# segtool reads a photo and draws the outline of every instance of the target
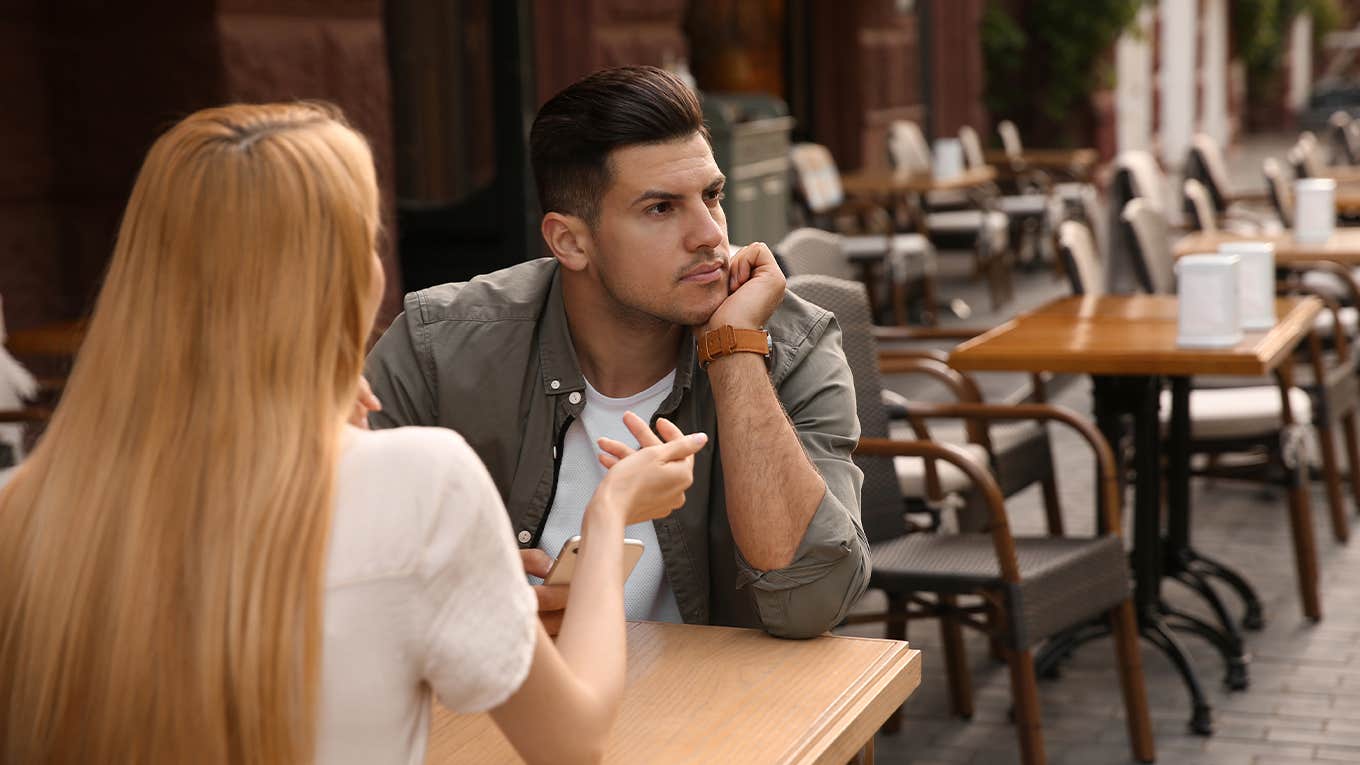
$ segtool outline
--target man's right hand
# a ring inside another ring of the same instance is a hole
[[[570,585],[538,585],[533,587],[538,600],[538,609],[540,618],[549,635],[556,636],[559,632],[567,604]],[[546,553],[538,549],[521,549],[520,553],[525,573],[541,578],[546,577],[554,560]]]

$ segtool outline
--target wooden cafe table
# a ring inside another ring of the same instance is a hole
[[[755,630],[644,622],[629,622],[627,689],[604,761],[611,763],[845,763],[860,754],[863,762],[873,762],[873,733],[921,682],[920,652],[899,641],[830,635],[808,640],[781,640]],[[520,760],[487,714],[456,715],[435,704],[425,765],[441,763],[514,763]]]
[[[967,168],[955,175],[945,178],[938,178],[929,173],[913,173],[888,169],[867,170],[845,174],[840,177],[842,188],[847,196],[862,197],[888,202],[898,199],[904,199],[912,219],[912,226],[921,234],[926,234],[926,219],[924,207],[921,201],[922,195],[934,191],[962,191],[990,196],[992,185],[997,176],[995,166],[985,165],[981,167]]]
[[[1006,167],[1015,167],[1017,164],[1024,169],[1031,169],[1065,174],[1078,181],[1090,182],[1099,159],[1099,153],[1093,148],[1059,149],[1033,149],[1025,148],[1017,159],[999,149],[989,149],[984,152],[984,161],[990,164]]]
[[[1299,242],[1291,230],[1270,234],[1250,235],[1236,234],[1221,230],[1212,233],[1194,232],[1179,239],[1174,246],[1174,253],[1177,258],[1189,254],[1215,252],[1220,245],[1236,241],[1257,241],[1270,242],[1275,246],[1275,262],[1284,265],[1321,261],[1330,261],[1349,267],[1360,267],[1360,227],[1337,227],[1330,238],[1321,242]]]
[[[1135,601],[1141,634],[1167,655],[1184,679],[1192,702],[1191,729],[1205,735],[1212,731],[1211,713],[1188,655],[1170,628],[1188,630],[1211,641],[1225,659],[1229,687],[1246,687],[1247,677],[1240,636],[1210,587],[1198,588],[1223,624],[1222,629],[1166,605],[1159,595],[1163,575],[1199,581],[1212,575],[1238,590],[1259,621],[1259,602],[1242,576],[1194,551],[1189,540],[1190,378],[1196,375],[1278,376],[1287,387],[1292,381],[1290,353],[1305,338],[1323,304],[1314,297],[1278,299],[1276,326],[1266,331],[1247,332],[1234,348],[1190,349],[1177,347],[1177,300],[1174,296],[1138,295],[1133,296],[1079,296],[1055,300],[955,347],[948,362],[963,371],[1065,372],[1092,375],[1097,425],[1113,446],[1123,440],[1122,416],[1133,414],[1135,482],[1133,564],[1135,576]],[[1320,619],[1315,548],[1306,492],[1297,492],[1303,501],[1290,503],[1299,581],[1306,615]],[[1172,413],[1167,442],[1167,527],[1164,539],[1161,524],[1161,429],[1159,411],[1163,377],[1172,382]],[[1067,649],[1103,633],[1088,629],[1049,650],[1035,663],[1042,668],[1053,665]],[[1283,397],[1286,428],[1292,421],[1287,398]]]

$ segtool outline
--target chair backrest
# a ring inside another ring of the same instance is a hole
[[[1013,160],[1021,159],[1023,152],[1023,148],[1018,130],[1013,122],[1009,120],[1003,120],[998,124],[997,128],[1006,154]]]
[[[24,408],[26,401],[35,397],[38,387],[35,379],[6,349],[4,344],[7,337],[3,312],[3,301],[0,299],[0,412],[15,412]],[[0,469],[6,468],[22,459],[25,433],[23,424],[0,424]]]
[[[979,168],[986,165],[983,150],[977,133],[972,127],[965,125],[959,128],[958,137],[962,145],[966,166],[971,169]]]
[[[1293,200],[1291,188],[1283,167],[1276,158],[1266,158],[1263,162],[1263,171],[1265,178],[1269,197],[1282,225],[1287,228],[1292,227],[1293,223]]]
[[[1140,197],[1156,209],[1164,212],[1166,208],[1164,197],[1164,176],[1156,160],[1151,153],[1140,150],[1129,150],[1120,154],[1116,161],[1116,173],[1126,173],[1130,184],[1129,198]],[[1121,200],[1120,205],[1124,204],[1128,200]]]
[[[1230,182],[1230,178],[1221,148],[1215,139],[1204,133],[1197,133],[1193,138],[1187,170],[1187,177],[1194,177],[1205,186],[1215,209],[1222,213],[1227,209],[1229,197],[1233,194]],[[1198,165],[1199,174],[1190,175],[1189,169],[1190,165]]]
[[[889,127],[889,153],[892,164],[895,169],[918,173],[930,172],[932,164],[930,147],[917,123],[907,120],[894,120]]]
[[[1114,176],[1106,197],[1105,255],[1107,286],[1108,291],[1122,294],[1143,289],[1134,243],[1122,218],[1124,206],[1132,199],[1140,198],[1160,212],[1168,209],[1164,199],[1166,193],[1164,176],[1154,157],[1147,151],[1131,150],[1122,153],[1116,158]]]
[[[1073,294],[1099,296],[1106,293],[1106,280],[1103,263],[1101,261],[1090,230],[1086,225],[1078,221],[1068,220],[1059,225],[1058,234],[1060,257],[1064,258],[1066,269]]]
[[[819,229],[804,227],[790,232],[774,247],[774,251],[784,259],[793,275],[810,275],[817,274],[854,281],[855,273],[843,251],[841,237],[837,234]]]
[[[1316,136],[1310,131],[1303,131],[1291,152],[1291,162],[1298,178],[1314,178],[1321,177],[1325,174],[1326,169],[1319,152]]]
[[[1352,165],[1360,164],[1360,120],[1353,120],[1346,125],[1343,131],[1344,147],[1344,151],[1349,163]]]
[[[1174,294],[1176,290],[1174,264],[1174,257],[1170,247],[1168,225],[1165,216],[1141,199],[1134,199],[1127,203],[1122,214],[1123,221],[1129,228],[1135,256],[1134,266],[1143,290],[1153,294]]]
[[[809,143],[797,143],[791,147],[790,158],[799,191],[809,210],[815,214],[820,214],[838,207],[845,199],[838,169],[829,150],[824,145]]]
[[[877,343],[873,335],[867,294],[863,284],[821,275],[798,275],[788,279],[788,288],[796,295],[835,314],[842,333],[842,347],[853,376],[857,410],[862,437],[888,438],[888,414],[882,404],[883,381],[879,370]],[[861,519],[867,538],[871,543],[901,536],[905,530],[905,506],[892,460],[888,458],[855,456],[854,461],[865,474],[861,496]]]
[[[1189,221],[1193,229],[1212,233],[1218,229],[1215,211],[1208,191],[1203,184],[1193,178],[1186,178],[1183,184],[1183,192],[1187,202],[1186,207],[1189,212]]]
[[[1356,158],[1349,137],[1349,127],[1354,120],[1346,110],[1335,110],[1328,120],[1328,134],[1332,140],[1334,161],[1339,158],[1349,164],[1355,164]]]

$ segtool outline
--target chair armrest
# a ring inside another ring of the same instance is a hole
[[[12,410],[0,410],[0,424],[29,423],[43,423],[50,420],[53,411],[44,407],[27,407],[22,409]]]
[[[1113,451],[1099,430],[1087,420],[1069,409],[1048,404],[1031,404],[1003,405],[970,403],[952,404],[914,404],[912,415],[917,418],[962,418],[989,422],[996,421],[1036,420],[1061,422],[1076,431],[1088,444],[1095,454],[1101,486],[1098,496],[1098,509],[1109,533],[1122,535],[1122,517],[1116,467]]]
[[[942,459],[952,464],[968,476],[974,487],[980,491],[987,505],[990,518],[989,530],[1000,567],[1002,580],[1016,585],[1020,580],[1014,540],[1010,532],[1000,488],[993,476],[970,459],[959,447],[930,441],[907,441],[888,439],[864,438],[860,442],[854,453],[865,456],[892,457],[904,456],[924,458],[929,466],[931,460]]]
[[[957,327],[924,327],[882,326],[876,325],[870,328],[873,335],[879,342],[896,341],[959,340],[967,340],[990,330],[991,328]]]

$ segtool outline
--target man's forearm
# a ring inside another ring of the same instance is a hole
[[[795,431],[783,409],[772,386],[763,360],[754,354],[742,353],[716,359],[707,369],[716,405],[728,518],[735,541],[749,565],[761,570],[781,569],[790,563],[825,493],[825,483],[807,457]]]

